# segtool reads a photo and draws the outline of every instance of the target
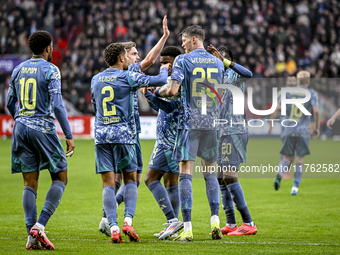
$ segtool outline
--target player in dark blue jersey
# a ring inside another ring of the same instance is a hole
[[[247,120],[246,114],[238,115],[233,115],[234,99],[233,94],[228,89],[222,94],[221,99],[223,103],[220,112],[220,119],[228,120],[228,125],[220,125],[220,135],[219,154],[217,163],[218,165],[218,174],[220,186],[223,208],[225,212],[227,220],[226,226],[221,229],[222,234],[235,235],[248,235],[257,233],[257,229],[251,218],[244,196],[243,190],[238,180],[238,172],[240,163],[246,162],[246,152],[249,135],[248,128],[246,124]],[[217,49],[212,45],[207,48],[217,57],[222,60],[226,68],[224,79],[224,84],[231,84],[238,87],[244,93],[246,80],[252,77],[252,72],[240,65],[233,62],[233,54],[229,47],[220,47]],[[234,202],[237,209],[241,214],[243,223],[241,227],[237,228],[234,210]]]
[[[139,238],[132,226],[132,220],[135,211],[137,199],[137,162],[136,153],[137,131],[134,110],[134,96],[137,89],[141,87],[154,86],[158,86],[166,82],[168,64],[161,69],[161,73],[157,77],[146,76],[135,72],[127,71],[129,63],[126,50],[122,44],[114,43],[108,46],[104,51],[104,60],[109,66],[109,68],[93,77],[91,84],[91,94],[93,107],[96,115],[95,124],[95,142],[96,172],[101,174],[103,183],[103,204],[111,230],[111,242],[122,242],[116,216],[115,177],[116,173],[122,171],[125,185],[125,215],[124,224],[122,231],[129,236],[130,241],[139,241]]]
[[[295,87],[297,84],[296,77],[294,76],[289,76],[288,78],[287,76],[286,85],[288,87]],[[291,175],[289,169],[288,170],[283,172],[283,179],[290,179],[291,177]],[[281,131],[280,138],[283,144],[284,132],[284,126],[281,126]],[[278,111],[276,111],[271,114],[269,119],[275,119],[277,112]],[[272,129],[272,125],[269,125],[269,129],[268,134],[271,135]],[[278,93],[278,100],[280,100],[281,95],[281,91],[279,92]],[[280,160],[283,160],[284,155],[282,154],[280,154]],[[295,155],[293,157],[292,163],[293,163]],[[284,118],[280,118],[281,122],[283,119]]]
[[[203,166],[205,169],[204,177],[206,182],[206,190],[211,212],[211,217],[212,239],[220,239],[222,236],[219,225],[219,185],[214,170],[217,158],[218,138],[218,131],[213,126],[213,120],[218,117],[217,91],[214,88],[216,84],[221,84],[223,79],[224,69],[222,61],[213,56],[204,49],[203,42],[205,38],[205,32],[199,25],[190,26],[183,30],[182,35],[182,46],[185,50],[186,54],[181,55],[176,58],[172,71],[171,80],[169,84],[162,87],[162,88],[154,94],[159,97],[168,97],[176,95],[181,85],[181,106],[179,110],[178,134],[176,140],[176,145],[174,150],[173,159],[179,161],[180,173],[180,200],[181,208],[184,224],[184,231],[175,241],[191,241],[193,238],[191,220],[191,211],[193,195],[192,190],[192,178],[194,163],[196,156],[201,157]]]
[[[156,45],[154,46],[145,58],[141,62],[136,47],[136,43],[132,42],[123,42],[122,44],[126,49],[128,54],[129,64],[128,70],[134,72],[141,73],[155,63],[160,53],[163,48],[166,41],[170,34],[167,25],[167,19],[166,14],[163,20],[163,35]],[[135,145],[136,146],[137,160],[138,165],[137,174],[137,187],[138,187],[142,179],[143,161],[139,135],[141,132],[138,103],[138,92],[136,90],[134,100],[134,110],[135,118],[137,129],[137,141]],[[125,186],[124,184],[121,186],[122,178],[121,174],[117,172],[116,177],[116,199],[119,206],[124,200]],[[99,225],[99,231],[109,236],[111,235],[110,230],[104,209],[103,212],[103,216]],[[120,191],[117,193],[118,189]],[[122,187],[119,189],[120,186]]]
[[[15,120],[12,139],[12,173],[22,173],[24,181],[23,204],[26,226],[28,235],[27,250],[42,249],[54,249],[54,245],[48,239],[44,230],[49,218],[53,215],[61,200],[67,181],[67,165],[66,156],[73,154],[75,147],[72,134],[61,95],[60,69],[50,63],[53,49],[51,35],[45,31],[36,31],[28,38],[29,49],[33,52],[33,57],[15,68],[12,74],[6,105],[11,115]],[[36,203],[39,173],[43,169],[49,169],[52,182],[38,221]],[[54,122],[56,116],[66,137],[67,151],[65,156],[61,142],[57,134]]]
[[[300,71],[297,75],[297,88],[307,88],[311,95],[311,99],[302,105],[307,111],[312,112],[312,116],[314,117],[316,125],[314,130],[310,131],[310,115],[306,115],[294,104],[288,104],[286,108],[286,112],[284,117],[286,121],[285,125],[289,126],[284,128],[283,144],[280,153],[284,155],[284,156],[279,165],[279,170],[274,181],[274,186],[275,190],[279,190],[283,171],[288,170],[289,166],[292,162],[294,154],[296,153],[294,172],[294,183],[291,191],[291,195],[298,195],[298,189],[302,178],[303,168],[304,156],[310,154],[309,147],[310,138],[311,134],[314,139],[319,137],[320,118],[318,98],[317,93],[313,90],[308,88],[310,81],[310,73],[307,71]],[[292,92],[286,93],[286,99],[297,99],[306,97],[304,93],[296,92],[292,88]],[[281,105],[282,96],[278,103],[277,111],[281,109]]]
[[[178,232],[183,227],[183,223],[178,220],[179,208],[178,182],[179,172],[178,162],[171,159],[175,145],[175,141],[177,134],[177,128],[179,112],[178,109],[180,104],[180,100],[170,100],[157,98],[149,91],[146,88],[140,89],[145,95],[151,107],[158,111],[156,136],[157,137],[153,152],[150,158],[147,172],[145,178],[145,183],[153,195],[159,206],[162,210],[167,219],[167,227],[162,231],[154,235],[156,237],[160,239],[164,239],[170,236],[174,237],[174,233]],[[162,65],[169,63],[172,65],[176,57],[182,53],[177,47],[170,46],[164,48],[160,54],[160,61]],[[168,78],[168,82],[170,82],[171,77],[171,68],[169,68]],[[160,181],[163,176],[164,179],[165,189]]]

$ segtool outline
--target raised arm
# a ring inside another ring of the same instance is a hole
[[[167,113],[170,113],[175,110],[179,107],[179,103],[177,100],[171,101],[173,100],[166,101],[156,97],[149,91],[148,90],[145,94],[145,97],[153,104],[160,109]]]
[[[143,71],[147,69],[149,67],[156,62],[156,61],[166,42],[166,41],[170,34],[170,32],[167,25],[167,16],[165,15],[163,19],[163,35],[156,45],[153,47],[146,57],[141,63],[141,70]]]
[[[139,88],[146,87],[157,87],[162,85],[166,83],[167,81],[168,73],[168,69],[170,64],[165,64],[167,65],[163,65],[161,69],[159,74],[156,76],[149,76],[134,72],[132,72],[128,71],[128,81],[131,87]]]
[[[241,75],[242,78],[252,78],[253,75],[251,71],[242,66],[223,57],[218,51],[211,43],[207,48],[213,55],[221,60],[226,68],[230,68],[240,75]]]

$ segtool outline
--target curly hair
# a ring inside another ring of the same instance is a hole
[[[123,45],[127,52],[128,52],[134,47],[136,47],[136,43],[131,41],[127,42],[120,43]]]
[[[176,58],[177,56],[182,54],[181,50],[177,47],[173,46],[168,46],[164,48],[163,49],[160,54],[160,56],[170,56]]]
[[[50,45],[52,41],[52,37],[51,36],[47,31],[39,30],[30,35],[28,41],[28,45],[33,54],[37,55],[43,53],[46,47]]]
[[[203,28],[201,26],[197,25],[193,25],[184,29],[180,34],[181,35],[190,37],[194,36],[204,41],[205,37],[205,32]]]
[[[105,62],[110,66],[112,66],[116,64],[120,55],[125,53],[126,51],[126,50],[122,44],[123,43],[111,43],[110,45],[106,47],[103,53],[103,57]]]
[[[225,58],[230,58],[232,62],[234,60],[232,51],[231,50],[228,46],[221,46],[216,49],[221,53],[221,55]]]

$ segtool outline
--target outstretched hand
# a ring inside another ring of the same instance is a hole
[[[165,15],[163,19],[163,36],[165,37],[169,37],[170,33],[170,32],[167,25],[167,15]]]
[[[208,51],[210,51],[214,56],[218,58],[222,61],[223,61],[223,57],[222,56],[215,47],[211,44],[209,44],[211,45],[207,47]]]

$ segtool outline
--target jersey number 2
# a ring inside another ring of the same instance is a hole
[[[107,102],[111,102],[114,98],[114,92],[113,88],[109,86],[104,86],[102,90],[102,94],[106,94],[107,90],[109,92],[109,96],[104,98],[103,99],[102,103],[103,107],[103,110],[104,116],[109,116],[116,115],[116,106],[114,105],[112,105],[112,109],[109,111],[107,106]]]

